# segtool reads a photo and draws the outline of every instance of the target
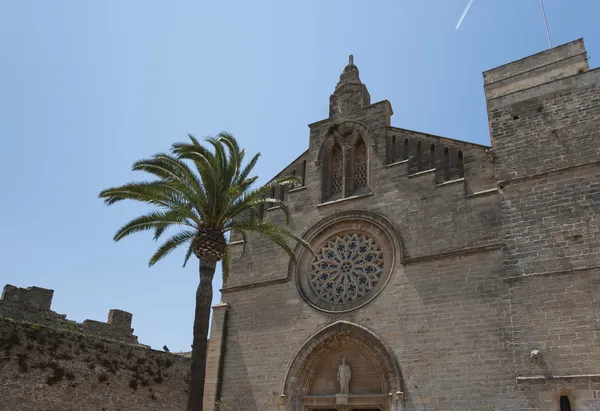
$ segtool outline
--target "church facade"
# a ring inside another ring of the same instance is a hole
[[[245,246],[240,238],[231,238],[234,254],[231,277],[222,290],[222,303],[214,307],[208,357],[205,408],[210,410],[218,399],[236,411],[380,410],[454,410],[493,405],[502,410],[600,410],[600,148],[600,70],[590,70],[583,40],[578,40],[483,73],[492,145],[485,146],[391,126],[392,106],[387,100],[373,103],[353,61],[346,66],[330,99],[329,118],[310,124],[309,148],[281,173],[300,176],[303,184],[273,191],[289,205],[292,229],[311,244],[314,254],[298,246],[296,265],[273,245],[253,235]],[[262,218],[285,224],[285,216],[278,207],[260,210]]]

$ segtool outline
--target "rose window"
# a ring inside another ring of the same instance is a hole
[[[342,235],[337,235],[327,240],[314,257],[309,278],[310,286],[317,296],[324,301],[336,304],[351,303],[369,294],[377,285],[381,279],[384,263],[382,247],[368,235],[360,233],[347,233]]]

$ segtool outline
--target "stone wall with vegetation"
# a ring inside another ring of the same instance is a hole
[[[53,291],[35,287],[25,289],[8,285],[4,289],[0,303],[0,411],[157,411],[184,410],[186,405],[189,364],[190,359],[180,355],[154,350],[138,343],[131,327],[131,314],[118,310],[110,310],[108,323],[87,320],[80,324],[50,310]]]
[[[152,350],[140,345],[134,345],[66,330],[60,330],[31,323],[19,322],[6,318],[0,318],[0,411],[42,411],[94,411],[181,410],[185,408],[189,359],[174,354]]]

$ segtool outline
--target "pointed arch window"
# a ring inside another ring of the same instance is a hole
[[[302,165],[301,178],[301,182],[302,186],[305,186],[306,184],[306,160],[303,160]]]
[[[330,174],[331,194],[334,195],[338,195],[342,193],[343,185],[343,154],[341,148],[338,144],[335,144],[332,151],[331,170]]]
[[[448,147],[445,147],[444,152],[444,177],[445,181],[449,181],[450,179],[450,162],[449,151]]]
[[[356,146],[354,156],[354,186],[355,190],[358,190],[367,187],[367,152],[365,143],[361,139]]]
[[[560,397],[560,411],[570,411],[572,410],[569,398],[565,395],[564,395]]]

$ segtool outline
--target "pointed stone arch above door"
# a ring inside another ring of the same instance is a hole
[[[337,379],[337,370],[341,359],[344,358],[352,368],[352,377],[350,381],[350,391],[347,402],[348,409],[369,407],[380,408],[385,411],[402,409],[404,385],[401,370],[391,349],[380,337],[366,327],[344,321],[338,321],[322,329],[305,342],[290,362],[282,387],[282,398],[286,405],[286,411],[301,411],[331,406],[335,409],[345,400],[341,395]]]

